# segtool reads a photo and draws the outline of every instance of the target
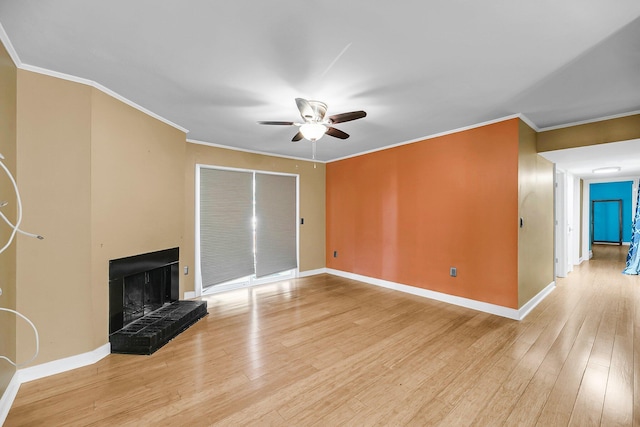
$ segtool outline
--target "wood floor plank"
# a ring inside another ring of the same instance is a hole
[[[484,425],[491,423],[503,423],[513,413],[514,408],[545,359],[548,353],[553,346],[566,324],[566,316],[560,316],[553,319],[549,319],[546,323],[540,334],[529,350],[519,362],[513,372],[504,382],[488,404],[478,415],[474,422]],[[547,384],[547,375],[543,377]]]
[[[600,425],[602,414],[602,410],[606,387],[608,374],[608,368],[596,363],[589,363],[585,371],[582,383],[577,397],[569,424],[571,426],[595,426]]]
[[[594,245],[594,258],[575,268],[567,278],[558,279],[556,289],[520,322],[326,274],[204,297],[208,302],[208,315],[151,356],[109,355],[96,364],[21,385],[5,426],[70,425],[74,426],[221,425],[325,426],[330,425],[422,425],[522,425],[555,426],[578,425],[640,426],[640,286],[637,278],[620,274],[625,255],[621,248]]]
[[[633,401],[634,397],[633,388],[633,342],[628,338],[617,335],[614,344],[612,360],[607,383],[602,419],[602,425],[611,426],[620,426],[631,425],[633,417]]]
[[[593,345],[595,335],[601,318],[592,315],[584,318],[584,322],[561,370],[558,375],[553,388],[537,421],[537,425],[541,426],[558,425],[568,425],[582,380]]]

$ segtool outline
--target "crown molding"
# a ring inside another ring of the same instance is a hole
[[[515,114],[475,124],[462,127],[425,136],[402,142],[374,149],[327,161],[327,163],[335,162],[376,152],[397,147],[440,137],[465,131],[513,119],[517,118],[521,120],[524,116],[521,114]],[[535,125],[527,119],[526,123],[536,129]]]
[[[525,115],[522,113],[517,114],[517,116],[525,123],[536,132],[540,132],[540,128],[530,119]]]
[[[87,79],[59,72],[27,64],[22,64],[19,68],[23,70],[49,76],[68,81],[90,86],[130,106],[135,109],[185,133],[185,134],[189,132],[188,130],[165,118],[147,109],[112,90],[92,80]]]
[[[87,79],[55,71],[23,63],[20,59],[1,23],[0,24],[0,39],[12,60],[17,68],[23,70],[61,79],[85,85],[90,86],[144,113],[187,134],[188,130],[130,100],[108,88],[94,81]]]
[[[417,142],[435,138],[468,130],[516,118],[520,119],[537,132],[542,132],[610,120],[640,114],[640,110],[592,119],[545,127],[539,127],[523,113],[514,114],[492,120],[421,137],[406,141],[326,161],[315,160],[316,163],[328,163],[342,160]],[[146,114],[187,134],[189,130],[151,111],[98,83],[94,81],[63,73],[58,72],[43,68],[22,63],[8,36],[0,22],[0,39],[12,60],[18,69],[29,71],[62,79],[90,86],[95,88]],[[292,156],[280,155],[266,152],[251,150],[194,140],[187,139],[187,142],[221,148],[258,154],[307,161],[314,161],[309,159]]]
[[[186,141],[193,144],[202,145],[218,148],[249,153],[254,154],[263,155],[273,157],[290,159],[309,162],[314,163],[319,163],[324,164],[329,162],[327,161],[291,156],[284,155],[254,150],[245,149],[236,147],[219,144],[203,141],[192,139],[187,139]]]
[[[600,122],[603,121],[621,118],[627,117],[640,114],[640,110],[639,110],[613,115],[592,119],[574,122],[558,125],[546,127],[539,129],[538,132],[542,132],[565,128],[582,125]]]
[[[15,65],[19,69],[22,65],[22,63],[9,38],[4,28],[0,22],[0,40],[4,46]]]

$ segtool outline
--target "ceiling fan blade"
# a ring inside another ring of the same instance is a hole
[[[330,116],[328,120],[331,123],[339,123],[346,122],[366,117],[366,111],[354,111],[352,112],[338,114]]]
[[[300,131],[292,138],[291,142],[297,142],[303,139],[304,137]]]
[[[345,139],[349,138],[349,134],[346,133],[342,131],[332,127],[328,127],[326,134],[340,139]]]
[[[286,121],[259,121],[256,123],[263,125],[292,125],[296,124],[294,122]]]
[[[310,103],[305,99],[301,98],[296,98],[295,100],[298,108],[302,117],[306,122],[314,117],[314,110]]]

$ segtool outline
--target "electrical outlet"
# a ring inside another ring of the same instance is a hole
[[[184,275],[188,275],[189,269],[189,267],[188,266],[184,266]]]
[[[333,253],[333,257],[336,258],[337,258],[338,254],[337,256],[337,251],[334,251]]]
[[[0,297],[2,294],[2,288],[0,288]]]
[[[457,268],[455,267],[450,267],[450,276],[453,277],[457,277]]]

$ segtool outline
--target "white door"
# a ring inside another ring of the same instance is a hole
[[[555,277],[566,277],[568,273],[567,246],[567,237],[568,231],[565,207],[565,181],[566,179],[564,171],[556,170],[555,196],[554,200],[555,210]]]

